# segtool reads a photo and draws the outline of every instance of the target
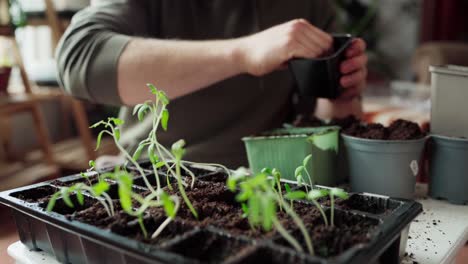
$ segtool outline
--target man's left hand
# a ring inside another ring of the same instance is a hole
[[[360,38],[355,38],[345,52],[346,59],[341,63],[340,67],[340,71],[342,75],[340,79],[340,84],[346,89],[340,96],[337,100],[342,100],[346,101],[354,99],[356,97],[360,96],[362,91],[366,87],[367,67],[367,63],[368,59],[365,53],[366,48],[366,44],[364,40]]]

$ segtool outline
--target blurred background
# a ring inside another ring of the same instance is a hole
[[[116,150],[110,142],[105,142],[99,153],[94,152],[94,132],[88,129],[90,123],[118,114],[118,109],[75,100],[62,93],[57,84],[54,57],[55,46],[75,13],[89,5],[90,0],[0,0],[0,191],[11,188],[81,171],[87,168],[88,161],[102,154],[115,154]],[[430,76],[428,70],[429,65],[455,64],[468,66],[468,17],[464,14],[468,8],[468,0],[334,0],[337,12],[338,31],[362,37],[368,42],[369,66],[369,86],[364,96],[364,108],[367,120],[388,123],[400,116],[423,124],[429,121]]]

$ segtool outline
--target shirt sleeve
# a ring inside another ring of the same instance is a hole
[[[68,93],[79,98],[105,104],[122,105],[117,86],[117,67],[119,58],[132,36],[143,36],[148,34],[146,1],[141,0],[113,1],[94,1],[100,3],[91,6],[81,11],[74,16],[70,25],[67,29],[59,43],[56,53],[59,83]]]

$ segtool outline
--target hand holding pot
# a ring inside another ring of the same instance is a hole
[[[366,44],[364,40],[360,38],[355,38],[352,42],[350,46],[346,49],[345,55],[346,59],[341,63],[340,67],[340,71],[342,75],[340,79],[340,83],[343,88],[345,88],[344,92],[341,94],[337,100],[343,101],[347,101],[356,97],[360,95],[366,84],[367,70],[367,61],[368,59],[365,53],[366,48]]]
[[[296,19],[273,27],[256,34],[240,39],[239,51],[241,67],[248,73],[259,76],[269,73],[277,69],[285,66],[288,61],[294,58],[317,58],[325,54],[331,49],[333,40],[331,36],[320,29],[312,25],[303,19]]]

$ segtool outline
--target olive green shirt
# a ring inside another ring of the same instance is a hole
[[[133,36],[164,39],[202,40],[236,38],[254,33],[296,18],[305,18],[318,27],[328,30],[335,14],[328,0],[148,0],[102,1],[97,4],[83,10],[75,16],[60,43],[57,52],[57,60],[60,83],[68,92],[77,97],[104,104],[122,105],[117,88],[117,62],[124,48]],[[163,144],[169,145],[181,138],[187,141],[187,154],[186,159],[195,161],[218,162],[232,167],[246,165],[246,154],[240,138],[280,126],[292,109],[291,97],[294,84],[289,70],[275,72],[260,78],[244,74],[233,77],[191,94],[174,100],[169,104],[170,118],[168,132],[161,133],[159,137]],[[147,136],[151,125],[148,120],[139,125],[129,109],[123,109],[121,114],[127,122],[122,132],[127,148],[134,148],[140,140]]]

